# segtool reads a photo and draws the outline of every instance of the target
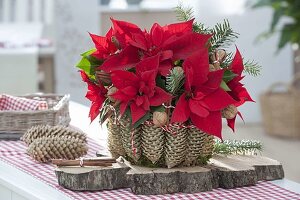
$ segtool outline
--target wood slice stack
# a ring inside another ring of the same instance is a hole
[[[114,189],[130,187],[133,193],[144,195],[177,193],[175,192],[193,193],[205,191],[209,191],[215,188],[227,188],[225,189],[254,185],[259,181],[264,180],[271,180],[282,179],[284,176],[282,165],[277,161],[266,157],[258,156],[235,155],[227,156],[219,156],[213,156],[208,165],[191,167],[182,167],[169,169],[165,168],[150,168],[135,166],[128,167],[127,165],[117,163],[109,167],[59,167],[55,170],[60,185],[72,190],[95,190]],[[89,177],[93,177],[91,180]]]

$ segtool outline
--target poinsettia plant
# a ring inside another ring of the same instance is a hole
[[[100,114],[101,124],[112,115],[128,118],[134,128],[147,121],[153,121],[154,125],[163,127],[173,123],[190,124],[207,133],[221,138],[222,117],[226,118],[230,128],[234,129],[236,115],[242,116],[237,108],[247,101],[253,101],[241,81],[244,77],[243,70],[255,75],[258,73],[256,63],[244,61],[237,47],[234,56],[223,49],[237,37],[237,33],[232,30],[227,20],[222,24],[218,24],[212,29],[207,29],[201,24],[193,21],[191,10],[183,10],[180,6],[177,10],[183,22],[162,26],[155,22],[149,31],[143,30],[136,25],[128,22],[112,19],[112,27],[105,36],[90,35],[95,47],[81,55],[82,59],[77,66],[80,70],[82,80],[88,84],[88,90],[86,97],[92,102],[89,115],[92,121]]]

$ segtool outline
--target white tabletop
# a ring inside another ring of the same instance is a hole
[[[17,198],[23,200],[27,199],[34,200],[69,200],[69,197],[65,195],[57,190],[49,186],[45,183],[21,171],[16,168],[11,166],[4,162],[0,161],[0,184],[6,187],[10,190],[24,198]],[[79,127],[91,137],[99,141],[101,145],[106,145],[106,139],[107,137],[105,129],[101,129],[96,119],[91,125],[90,121],[87,116],[88,116],[89,109],[88,107],[74,102],[70,102],[70,107],[71,125]],[[300,194],[300,184],[286,179],[273,181],[271,182],[281,187]],[[7,200],[1,193],[1,188],[0,191],[0,200]]]

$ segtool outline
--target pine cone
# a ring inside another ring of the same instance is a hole
[[[27,153],[32,157],[39,162],[48,162],[52,159],[75,159],[80,157],[86,154],[88,149],[86,143],[81,140],[77,138],[61,137],[55,136],[51,136],[53,137],[43,137],[35,139],[29,146],[27,150]]]
[[[215,144],[214,136],[212,135],[207,134],[205,133],[206,136],[204,138],[202,147],[201,151],[201,155],[202,157],[211,156],[213,152]]]
[[[120,125],[115,123],[114,122],[113,118],[109,118],[107,123],[108,135],[108,148],[110,152],[112,155],[112,157],[117,158],[120,156],[125,156],[126,154],[126,153],[122,145],[121,134],[120,129]]]
[[[129,120],[122,118],[124,119],[120,119],[120,128],[121,136],[123,147],[126,153],[126,155],[133,159],[135,161],[136,161],[140,158],[141,154],[141,138],[140,127],[133,129],[132,130],[132,126]]]
[[[177,125],[171,125],[172,124],[169,125],[172,130],[172,132],[176,132],[176,134],[174,135],[170,133],[166,133],[166,143],[165,156],[167,167],[170,168],[180,165],[185,159],[186,152],[187,146],[187,138],[188,134],[187,133],[187,129],[184,127],[177,127]]]
[[[59,137],[74,138],[82,141],[82,143],[86,143],[87,141],[86,135],[84,133],[77,131],[73,130],[73,129],[62,126],[57,125],[59,126],[40,125],[36,125],[38,126],[34,126],[28,130],[27,131],[22,137],[21,140],[25,142],[28,145],[32,143],[35,139],[43,137],[54,137],[52,136]]]
[[[154,126],[142,125],[141,129],[142,141],[142,145],[143,155],[147,157],[153,164],[157,162],[161,157],[163,153],[164,149],[165,140],[165,136],[164,131],[160,128]]]
[[[188,147],[186,156],[184,164],[186,166],[194,166],[198,164],[197,159],[201,156],[203,157],[211,155],[213,150],[214,144],[214,137],[203,132],[195,127],[188,129]]]

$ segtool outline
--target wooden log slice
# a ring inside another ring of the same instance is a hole
[[[116,163],[111,167],[60,167],[55,170],[59,185],[71,190],[82,191],[91,191],[98,190],[115,189],[124,188],[128,187],[126,178],[126,174],[130,168],[124,165]]]
[[[212,190],[212,185],[211,183],[212,175],[209,169],[204,168],[200,167],[187,167],[166,169],[164,168],[156,168],[136,167],[135,169],[131,169],[127,174],[128,181],[133,193],[138,194],[150,195],[161,194],[167,194],[179,192],[188,193],[192,193],[204,191]]]
[[[214,156],[211,160],[210,158],[211,167],[215,172],[218,177],[218,187],[227,188],[227,189],[232,188],[254,185],[258,182],[257,177],[255,170],[255,168],[249,164],[245,163],[227,156]]]

